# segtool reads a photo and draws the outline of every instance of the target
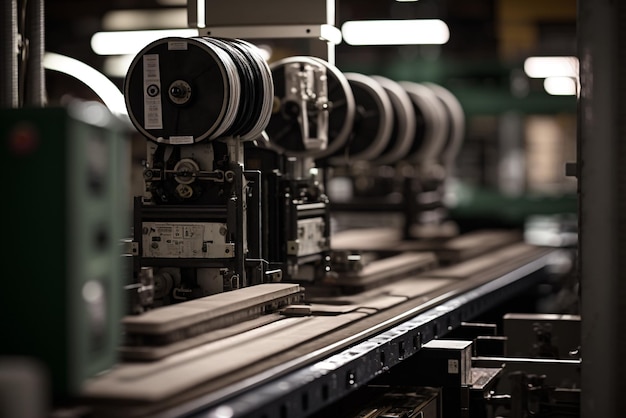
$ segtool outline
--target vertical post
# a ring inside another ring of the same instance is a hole
[[[626,68],[626,3],[609,0],[578,0],[578,52],[580,63],[581,92],[579,104],[578,154],[580,250],[582,328],[582,373],[581,418],[599,417],[614,418],[621,417],[626,409],[626,363],[623,359],[626,343],[623,334],[626,329],[626,77],[620,70]]]
[[[44,20],[44,0],[28,0],[26,4],[27,10],[27,23],[24,29],[25,35],[29,42],[28,63],[27,61],[25,79],[26,77],[24,104],[33,107],[43,107],[45,104],[45,83],[43,61],[43,57],[45,49],[44,36],[45,25]]]
[[[1,23],[0,28],[0,108],[18,108],[18,66],[17,31],[17,0],[2,0],[2,11],[0,14]]]

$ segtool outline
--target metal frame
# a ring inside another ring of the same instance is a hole
[[[212,418],[225,417],[292,418],[308,416],[335,402],[416,353],[423,344],[460,326],[461,322],[469,320],[493,308],[543,280],[552,254],[548,253],[496,279],[467,292],[455,296],[443,295],[429,310],[423,311],[424,306],[418,306],[367,330],[290,362],[281,365],[216,392],[205,395],[161,413],[158,417],[179,417]],[[337,351],[339,347],[345,347],[347,342],[350,347]]]
[[[336,44],[340,43],[342,39],[341,31],[337,28],[328,24],[322,24],[318,25],[266,25],[244,26],[215,26],[198,29],[200,36],[209,36],[233,38],[260,39],[276,39],[313,38],[318,39]]]
[[[626,4],[620,1],[604,0],[579,0],[578,5],[578,49],[581,87],[578,114],[579,118],[577,175],[579,180],[579,206],[582,339],[582,379],[581,418],[599,417],[614,418],[623,416],[626,405],[626,363],[623,358],[626,347],[623,331],[626,327],[626,257],[624,253],[626,246],[626,173],[624,162],[626,143],[626,79],[623,73],[626,61]]]
[[[335,62],[335,45],[341,43],[342,39],[341,30],[329,24],[314,25],[269,25],[247,26],[216,26],[198,29],[199,36],[234,38],[247,40],[253,43],[261,41],[268,44],[272,47],[283,44],[287,45],[295,40],[299,41],[296,56],[310,56],[320,58],[333,66]]]

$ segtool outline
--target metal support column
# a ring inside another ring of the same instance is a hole
[[[24,29],[25,35],[29,42],[28,57],[25,74],[26,81],[25,86],[24,105],[34,107],[44,107],[46,95],[43,61],[45,46],[44,33],[45,29],[44,14],[44,0],[29,0],[26,4],[27,10],[27,24]]]
[[[580,63],[581,92],[579,104],[578,156],[580,247],[580,270],[582,279],[582,383],[581,418],[603,417],[608,418],[621,417],[626,409],[626,362],[624,358],[626,345],[626,239],[626,73],[626,3],[612,0],[578,0],[578,52]]]
[[[0,24],[0,51],[1,55],[0,62],[0,108],[14,108],[18,107],[18,78],[17,19],[17,0],[1,0],[2,11],[0,14],[1,23]]]

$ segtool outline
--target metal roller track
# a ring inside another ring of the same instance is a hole
[[[198,417],[217,418],[232,411],[231,417],[304,417],[331,404],[417,352],[422,344],[431,340],[441,333],[458,327],[462,321],[468,320],[486,311],[539,280],[548,260],[548,256],[544,256],[475,289],[457,296],[412,318],[419,307],[366,330],[363,335],[371,334],[391,324],[400,323],[388,330],[367,339],[330,357],[291,373],[277,380],[265,384],[219,405],[192,415]],[[360,336],[356,335],[347,339],[354,341]]]
[[[305,417],[335,402],[416,353],[423,344],[459,326],[462,321],[470,320],[536,284],[544,278],[554,250],[536,248],[505,267],[500,264],[480,273],[474,272],[466,279],[434,297],[408,301],[383,312],[387,318],[382,320],[379,314],[369,318],[368,326],[364,328],[361,320],[353,326],[361,324],[360,332],[350,325],[339,333],[344,337],[306,354],[284,361],[241,380],[209,393],[197,396],[152,416],[163,417],[207,417],[284,418]]]

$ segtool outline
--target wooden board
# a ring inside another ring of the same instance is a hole
[[[224,320],[238,312],[253,309],[291,295],[300,295],[304,289],[297,284],[283,283],[267,283],[216,294],[182,303],[159,308],[136,316],[127,316],[122,321],[126,331],[131,333],[152,334],[161,334],[210,321],[220,322],[220,318]],[[217,323],[215,329],[221,326]]]
[[[331,245],[333,249],[342,251],[385,252],[397,251],[398,252],[415,251],[434,252],[440,264],[448,264],[461,262],[513,243],[521,242],[523,237],[520,231],[512,230],[485,230],[475,231],[453,237],[414,239],[403,239],[399,231],[391,228],[375,228],[371,229],[359,229],[343,231],[331,237]]]
[[[407,312],[415,315],[437,306],[442,302],[488,282],[547,254],[553,250],[521,244],[515,249],[506,248],[494,254],[490,263],[481,264],[483,268],[465,266],[465,273],[444,277],[429,277],[424,275],[390,284],[383,296],[370,292],[371,300],[363,300],[362,306],[375,304],[379,297],[400,296],[397,303],[381,310],[354,306],[344,314],[288,318],[179,353],[157,362],[147,364],[135,363],[121,364],[109,373],[89,380],[84,389],[85,396],[98,406],[96,416],[150,416],[167,406],[172,406],[181,402],[225,390],[229,386],[278,369],[284,372],[322,358],[356,342],[355,338],[364,339],[381,331],[378,324],[390,326],[389,319],[408,320]],[[307,360],[297,367],[299,359]]]
[[[399,280],[408,276],[413,276],[428,270],[430,270],[437,266],[437,260],[434,254],[429,252],[406,252],[399,254],[379,259],[364,266],[362,270],[354,274],[340,274],[336,281],[336,285],[342,288],[345,292],[359,292],[376,287],[380,286],[386,283]]]
[[[284,316],[278,313],[266,315],[216,330],[162,346],[124,346],[120,347],[119,352],[122,360],[129,361],[155,361],[191,348],[222,339],[273,323],[284,318]]]
[[[87,397],[110,398],[121,400],[149,401],[153,402],[162,400],[206,382],[234,372],[271,356],[277,352],[290,351],[300,344],[325,334],[342,326],[365,316],[363,312],[354,312],[332,317],[325,316],[315,317],[286,318],[279,321],[172,355],[160,361],[139,363],[122,363],[106,374],[89,380],[84,386],[83,395]]]
[[[228,337],[235,330],[243,331],[275,321],[271,316],[254,321],[251,320],[277,311],[286,305],[302,302],[304,295],[304,288],[296,284],[284,283],[270,283],[239,289],[156,309],[137,316],[128,316],[123,319],[125,330],[125,341],[119,351],[121,358],[127,360],[154,360],[215,340],[219,337]]]

